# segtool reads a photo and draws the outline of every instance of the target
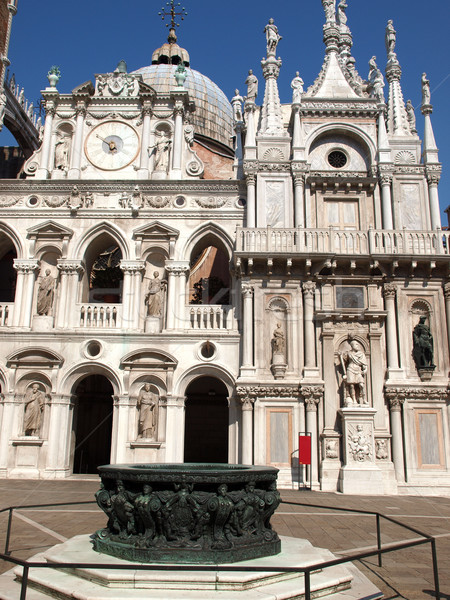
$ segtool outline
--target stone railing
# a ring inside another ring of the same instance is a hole
[[[13,313],[14,307],[14,303],[3,303],[1,304],[0,305],[0,327],[4,327],[10,325],[12,320]]]
[[[233,330],[237,329],[237,324],[233,314],[233,307],[229,305],[188,305],[186,309],[185,317],[188,324],[188,328],[194,330]]]
[[[80,314],[79,326],[83,328],[96,328],[113,329],[121,327],[121,304],[104,304],[94,303],[92,304],[85,304],[79,305],[79,316]]]
[[[314,253],[382,255],[398,254],[409,255],[432,255],[449,254],[450,244],[450,232],[438,230],[433,231],[389,230],[375,230],[371,229],[367,231],[327,229],[286,229],[260,228],[249,229],[237,227],[236,252],[259,253],[300,253],[309,254]]]

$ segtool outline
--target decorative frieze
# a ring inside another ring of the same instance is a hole
[[[293,385],[274,386],[266,385],[253,385],[237,386],[236,391],[238,397],[241,401],[245,398],[255,399],[258,398],[276,398],[280,397],[298,399],[299,392],[298,385],[293,384]]]

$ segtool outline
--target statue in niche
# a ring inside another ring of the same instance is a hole
[[[71,140],[70,136],[60,133],[55,144],[55,168],[62,170],[67,170],[69,166],[69,160],[70,140]]]
[[[367,405],[367,401],[365,393],[365,375],[367,371],[367,363],[365,354],[356,340],[350,340],[350,350],[340,354],[340,358],[343,371],[345,406]]]
[[[293,91],[292,103],[301,103],[302,97],[302,92],[303,94],[304,88],[303,87],[304,83],[303,79],[299,76],[299,71],[297,71],[295,76],[291,83],[291,87]]]
[[[406,104],[407,119],[410,127],[411,132],[415,133],[417,132],[416,125],[416,118],[414,108],[412,103],[409,99]]]
[[[327,23],[335,23],[336,21],[336,0],[322,0],[322,3],[325,11],[326,19]]]
[[[286,344],[285,335],[281,327],[281,323],[277,323],[276,329],[274,330],[273,335],[271,342],[273,355],[277,354],[285,356]]]
[[[388,22],[385,33],[385,39],[386,51],[389,57],[395,56],[395,52],[394,52],[396,44],[396,31],[393,25],[393,20],[388,20]]]
[[[245,83],[247,86],[247,91],[246,102],[255,102],[257,96],[258,90],[258,78],[254,75],[252,70],[249,70],[247,79],[246,79]]]
[[[164,293],[166,285],[166,281],[159,278],[159,272],[155,271],[153,274],[153,279],[150,280],[149,287],[145,299],[145,303],[147,307],[147,316],[156,317],[161,317],[162,312]]]
[[[370,460],[372,455],[370,433],[364,432],[364,427],[360,424],[356,425],[356,430],[351,436],[349,442],[350,450],[352,454],[354,461],[361,462],[366,460]]]
[[[43,316],[47,316],[51,314],[53,305],[55,288],[55,278],[51,274],[50,269],[46,269],[45,276],[41,277],[39,284],[37,298],[37,314]]]
[[[172,141],[165,130],[160,131],[156,131],[155,134],[157,137],[156,143],[150,149],[155,153],[155,160],[154,165],[155,171],[159,171],[167,173],[169,165],[170,149],[171,149]]]
[[[39,436],[45,400],[45,395],[39,388],[39,383],[33,383],[31,387],[25,392],[24,402],[25,406],[23,428],[25,436]]]
[[[274,19],[270,18],[268,23],[265,27],[264,32],[266,34],[267,46],[267,56],[275,56],[278,43],[282,38],[278,33],[278,28],[274,23]]]
[[[422,76],[421,80],[422,88],[422,105],[427,105],[431,103],[431,99],[430,84],[429,80],[427,78],[426,73],[423,73]]]
[[[151,439],[155,437],[157,423],[158,403],[159,399],[158,395],[150,390],[150,384],[146,383],[140,392],[137,401],[137,406],[139,413],[139,425],[138,436],[141,438]]]
[[[243,120],[242,109],[242,105],[243,99],[241,95],[240,97],[239,91],[237,88],[235,91],[235,96],[232,98],[231,103],[233,108],[234,118],[236,122],[239,122]]]
[[[425,316],[421,316],[418,324],[414,327],[413,334],[413,356],[417,369],[428,368],[434,369],[435,365],[433,364],[434,352],[434,346],[433,337],[429,327],[425,324],[426,318]]]

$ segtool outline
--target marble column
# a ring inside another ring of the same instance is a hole
[[[305,281],[302,285],[304,300],[304,371],[303,376],[305,377],[318,375],[317,371],[316,362],[315,332],[314,317],[314,299],[316,287],[315,282],[309,281]]]
[[[243,353],[243,367],[253,367],[253,295],[254,291],[252,286],[248,282],[243,282],[241,285],[243,300],[243,323],[242,327]]]
[[[20,291],[19,284],[16,289],[14,315],[14,324],[24,327],[30,327],[33,304],[34,286],[36,277],[35,273],[39,271],[39,262],[33,259],[27,260],[14,259],[14,267],[21,275]],[[16,310],[17,312],[17,324],[16,321]],[[20,292],[20,297],[17,295]]]
[[[242,407],[242,432],[241,436],[242,460],[242,464],[249,465],[253,465],[253,411],[254,399],[247,396],[241,399]]]
[[[140,164],[137,173],[138,179],[148,179],[149,175],[149,154],[150,138],[151,118],[152,112],[151,103],[145,100],[143,104],[142,115],[143,124],[142,133],[142,138],[140,160]]]
[[[80,177],[80,172],[81,158],[83,151],[83,133],[86,114],[86,103],[83,101],[78,101],[76,107],[76,122],[72,156],[71,157],[71,165],[68,174],[68,179],[76,179]]]
[[[447,329],[447,333],[449,350],[450,352],[450,282],[449,282],[444,285],[445,304],[446,310]]]
[[[440,180],[441,172],[440,166],[434,169],[430,166],[426,166],[426,175],[428,184],[429,200],[430,209],[431,227],[433,229],[441,229],[441,222],[439,200],[438,185]]]
[[[128,436],[130,415],[136,403],[136,398],[131,398],[127,395],[123,395],[115,397],[114,408],[114,431],[115,435],[112,441],[111,456],[111,460],[117,463],[124,463],[130,459],[127,455],[127,442],[129,442]]]
[[[249,173],[246,175],[247,191],[246,221],[247,228],[252,228],[256,227],[256,175],[253,173]]]
[[[305,176],[303,173],[293,173],[294,181],[294,226],[304,228],[305,226],[304,201]]]
[[[323,389],[318,386],[302,386],[301,393],[304,398],[306,413],[306,432],[311,434],[311,466],[309,472],[309,479],[312,486],[318,485],[319,481],[318,445],[317,430],[317,413],[318,405],[323,394]]]
[[[142,274],[145,269],[145,261],[133,261],[121,260],[120,267],[124,275],[123,279],[122,298],[122,327],[126,329],[135,329],[139,327],[140,315],[144,313],[143,307],[141,305],[141,292]]]
[[[391,193],[391,188],[393,177],[392,173],[385,172],[381,172],[379,178],[381,190],[382,219],[383,223],[383,229],[388,230],[393,230],[392,198]]]
[[[397,286],[392,283],[385,283],[383,291],[385,302],[385,308],[387,313],[386,320],[386,339],[387,361],[388,370],[399,370],[398,344],[396,311],[395,302],[397,290]]]
[[[183,103],[178,100],[175,102],[174,113],[174,135],[173,146],[172,169],[175,176],[181,177],[183,134],[183,116],[184,112]]]
[[[43,139],[41,147],[41,159],[40,166],[37,170],[36,175],[36,179],[47,179],[49,175],[49,162],[51,150],[51,145],[53,130],[53,120],[56,113],[56,103],[52,100],[47,100],[45,107],[46,114]]]
[[[256,159],[256,137],[255,130],[254,115],[256,108],[255,103],[250,101],[246,101],[244,107],[245,116],[246,132],[246,138],[244,150],[244,159]]]
[[[10,440],[13,436],[13,431],[12,431],[14,420],[15,405],[16,403],[14,393],[9,393],[7,394],[1,395],[0,400],[3,406],[2,415],[2,420],[0,430],[0,474],[5,477],[7,476],[9,459]]]
[[[244,125],[242,121],[238,121],[235,125],[236,138],[235,155],[235,160],[236,178],[239,180],[243,178],[243,155],[242,136],[242,132]]]
[[[165,461],[169,463],[182,463],[184,459],[185,416],[185,397],[176,397],[168,395],[166,405],[167,409],[166,432],[166,452]]]
[[[402,407],[406,398],[395,391],[391,391],[386,394],[390,405],[392,444],[392,458],[396,475],[397,482],[405,482],[403,442],[402,421]]]
[[[175,314],[174,309],[176,296],[175,292],[176,274],[173,268],[166,264],[166,270],[168,274],[168,286],[166,298],[167,298],[166,315],[166,330],[173,330],[175,327]]]
[[[59,259],[57,265],[61,277],[60,281],[59,300],[56,318],[56,326],[63,328],[71,328],[79,325],[80,319],[77,287],[80,274],[84,272],[85,268],[83,263],[79,260]]]
[[[166,329],[170,330],[187,328],[185,312],[186,296],[186,277],[190,270],[189,262],[185,261],[166,261],[165,268],[168,274],[168,286],[166,298]]]
[[[65,458],[66,454],[66,441],[65,437],[62,433],[67,419],[67,415],[70,408],[71,399],[71,395],[52,395],[50,407],[50,417],[48,439],[47,464],[45,471],[55,477],[63,477],[67,469]]]

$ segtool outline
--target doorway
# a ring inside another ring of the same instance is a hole
[[[90,375],[78,383],[75,390],[76,400],[73,424],[72,440],[74,445],[73,458],[73,474],[97,474],[97,466],[110,463],[112,428],[113,404],[113,388],[107,378],[101,375]]]
[[[203,376],[193,381],[188,387],[186,393],[185,416],[185,434],[184,457],[185,462],[202,463],[228,463],[228,440],[229,418],[228,395],[226,386],[219,380],[213,377]]]

